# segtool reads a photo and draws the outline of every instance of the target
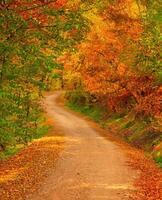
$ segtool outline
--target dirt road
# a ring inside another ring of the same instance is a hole
[[[56,100],[60,92],[46,97],[45,102],[48,113],[61,128],[65,135],[66,140],[66,144],[56,165],[55,169],[36,193],[31,196],[30,200],[127,200],[127,199],[131,200],[130,191],[134,190],[133,183],[135,177],[137,173],[126,165],[127,159],[119,146],[107,140],[103,137],[83,119],[74,114],[73,114],[58,104]]]

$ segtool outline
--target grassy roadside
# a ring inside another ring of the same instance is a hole
[[[0,195],[0,199],[6,200],[11,199],[9,200],[22,199],[26,199],[36,192],[37,190],[55,167],[61,151],[64,149],[65,138],[64,135],[53,119],[48,117],[46,124],[46,130],[42,129],[36,134],[31,143],[27,146],[23,145],[19,147],[17,146],[12,149],[6,150],[3,155],[3,159],[0,163],[0,186],[1,190]]]
[[[23,144],[9,145],[6,149],[5,151],[0,151],[0,161],[3,161],[15,155],[25,148],[27,146],[31,144],[32,142],[33,141],[39,139],[43,137],[47,134],[48,134],[49,130],[50,130],[50,126],[45,126],[38,128],[38,129],[31,139],[31,140],[32,141],[27,144]]]
[[[83,114],[89,117],[95,121],[99,123],[100,123],[102,118],[103,112],[100,108],[96,107],[84,106],[80,106],[76,104],[70,102],[66,102],[66,106],[72,110]]]
[[[78,112],[87,116],[91,119],[100,124],[101,127],[111,131],[112,134],[118,134],[124,140],[136,147],[145,150],[146,154],[150,156],[158,163],[161,168],[162,166],[162,146],[161,144],[162,138],[161,134],[151,131],[151,129],[147,128],[147,123],[144,121],[136,120],[132,120],[127,116],[126,116],[115,114],[110,117],[105,119],[105,110],[102,109],[96,106],[96,107],[84,105],[81,106],[75,103],[66,101],[65,105],[72,110]]]

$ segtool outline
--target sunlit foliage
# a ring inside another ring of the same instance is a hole
[[[50,84],[53,79],[57,78],[57,74],[53,73],[55,69],[63,70],[63,65],[57,62],[57,58],[66,51],[73,51],[76,45],[83,39],[85,34],[88,29],[87,22],[81,14],[79,7],[74,10],[73,6],[69,4],[67,0],[54,0],[48,1],[35,0],[31,1],[25,0],[2,0],[0,3],[0,80],[0,103],[1,107],[0,116],[0,147],[2,151],[11,145],[15,145],[18,143],[28,143],[43,127],[40,125],[42,121],[40,103],[41,91],[50,87]]]

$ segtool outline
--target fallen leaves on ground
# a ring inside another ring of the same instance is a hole
[[[100,133],[109,140],[112,141],[121,147],[121,148],[126,155],[128,159],[128,160],[127,164],[134,169],[137,170],[138,174],[135,180],[134,186],[136,190],[135,191],[133,195],[132,193],[130,200],[162,200],[162,171],[160,167],[150,158],[146,155],[145,155],[144,151],[133,147],[132,146],[121,139],[116,130],[112,131],[104,130],[100,128],[97,124],[90,120],[86,118],[86,119],[90,125],[96,129]]]
[[[4,162],[0,163],[0,186],[1,190],[0,199],[7,200],[24,200],[27,195],[32,193],[38,189],[42,183],[52,170],[54,170],[55,164],[60,151],[64,148],[65,137],[59,134],[54,136],[52,132],[48,137],[45,137],[35,141],[28,147],[19,153],[15,156]],[[130,200],[162,200],[162,173],[160,168],[150,159],[145,156],[143,151],[137,149],[132,147],[124,142],[108,133],[108,132],[101,129],[94,123],[88,120],[87,120],[89,124],[110,140],[119,145],[124,151],[129,159],[128,164],[133,168],[139,171],[139,175],[136,179],[134,185],[137,190],[135,191],[134,196]]]
[[[141,151],[130,150],[128,152],[130,158],[130,162],[129,162],[132,167],[138,170],[139,170],[140,174],[139,178],[136,179],[135,184],[134,184],[137,189],[134,199],[137,200],[161,200],[162,198],[162,172],[160,168],[150,159],[144,156],[143,152]]]
[[[112,140],[118,144],[123,150],[127,156],[128,160],[127,164],[138,172],[138,175],[135,180],[134,185],[135,189],[136,189],[131,199],[132,200],[162,200],[162,171],[160,167],[153,161],[151,157],[145,155],[144,151],[133,147],[128,144],[120,139],[109,135],[108,138]]]
[[[0,199],[5,200],[24,200],[27,196],[31,194],[39,188],[41,184],[51,172],[55,168],[55,164],[60,152],[64,147],[64,141],[65,139],[63,135],[55,135],[51,133],[48,137],[44,137],[40,139],[36,140],[29,146],[13,157],[7,160],[0,163],[0,186],[1,190],[0,195]]]

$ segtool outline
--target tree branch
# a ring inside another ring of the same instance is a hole
[[[58,0],[52,0],[47,2],[46,2],[42,4],[33,6],[33,7],[22,9],[15,9],[9,8],[9,10],[13,10],[19,12],[29,11],[32,10],[36,9],[47,6],[48,5],[52,3],[54,3]]]

